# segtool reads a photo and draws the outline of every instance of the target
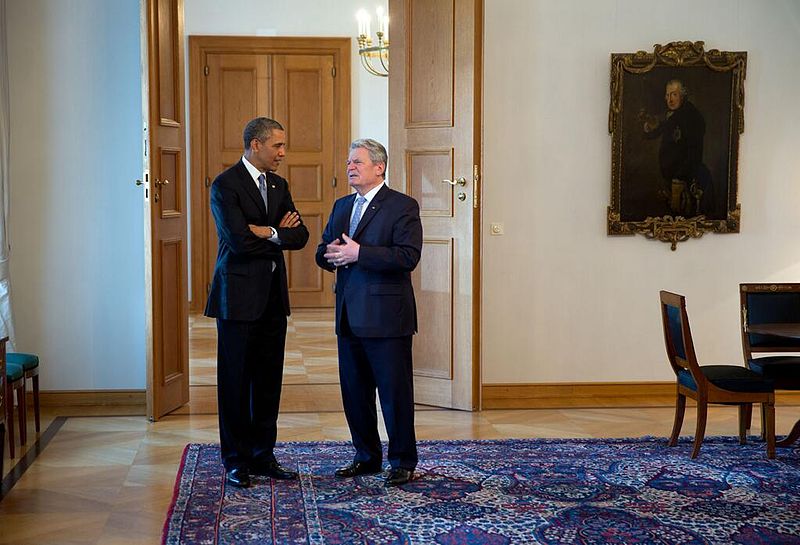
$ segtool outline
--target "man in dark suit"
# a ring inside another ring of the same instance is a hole
[[[348,182],[357,192],[336,201],[316,253],[316,264],[329,271],[336,271],[336,331],[338,338],[340,378],[344,409],[356,453],[352,463],[335,471],[338,478],[377,473],[382,470],[382,452],[378,430],[375,393],[377,389],[389,438],[388,455],[390,470],[386,478],[386,486],[402,485],[412,479],[417,462],[414,415],[412,360],[412,336],[417,330],[417,315],[410,273],[415,269],[421,256],[422,230],[417,201],[390,188],[384,183],[387,160],[386,148],[374,140],[364,139],[352,142],[347,165]]]
[[[243,131],[244,154],[241,160],[218,176],[211,187],[211,209],[215,219],[219,243],[214,276],[205,312],[206,316],[217,318],[218,338],[217,366],[219,421],[222,458],[228,484],[239,487],[249,487],[251,474],[267,476],[277,479],[296,479],[298,474],[281,466],[274,455],[284,358],[284,351],[289,305],[287,275],[282,251],[302,249],[308,240],[309,234],[294,206],[286,180],[274,173],[285,156],[285,131],[277,121],[261,117],[249,122]]]

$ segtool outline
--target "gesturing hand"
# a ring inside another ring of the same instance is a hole
[[[326,252],[324,255],[328,262],[337,267],[347,265],[358,261],[360,245],[348,236],[343,233],[340,240],[339,238],[326,246]]]

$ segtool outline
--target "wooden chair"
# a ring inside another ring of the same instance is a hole
[[[741,329],[744,360],[746,366],[766,378],[772,379],[777,390],[785,389],[794,390],[800,389],[800,339],[771,335],[764,335],[750,332],[748,327],[764,324],[800,323],[800,283],[756,284],[742,283],[740,287],[741,319]],[[767,353],[782,355],[760,356]]]
[[[677,380],[676,412],[672,433],[669,440],[669,446],[676,446],[683,421],[687,396],[697,401],[697,421],[692,459],[698,455],[704,437],[707,418],[708,403],[735,405],[739,406],[739,432],[740,444],[746,444],[746,416],[748,422],[753,403],[761,403],[765,414],[765,431],[767,446],[767,458],[775,458],[775,437],[774,388],[771,381],[744,367],[732,365],[699,365],[693,345],[684,296],[661,290],[660,295],[662,321],[667,355]]]
[[[35,422],[35,431],[40,433],[40,411],[39,388],[39,360],[38,356],[34,354],[13,352],[7,353],[7,363],[19,365],[24,369],[25,380],[30,379],[32,388]]]
[[[746,367],[773,381],[776,390],[800,390],[800,339],[780,336],[758,334],[750,331],[750,325],[800,323],[800,284],[796,283],[765,284],[761,283],[741,283],[740,288],[740,318],[743,352]],[[760,356],[771,352],[772,356]],[[763,425],[764,417],[763,411],[761,417]]]
[[[16,396],[20,434],[20,446],[25,445],[27,440],[26,401],[25,376],[24,371],[21,366],[6,362],[6,413],[6,421],[8,429],[8,440],[10,457],[15,458],[13,408],[14,410],[14,394],[16,391]]]
[[[6,422],[6,344],[9,337],[0,338],[0,481],[4,476],[4,470],[3,465],[5,446]]]

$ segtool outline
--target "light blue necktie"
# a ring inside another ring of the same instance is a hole
[[[362,196],[357,196],[355,203],[355,209],[350,221],[348,236],[352,237],[354,234],[361,218],[363,205],[366,201],[366,198]]]
[[[261,173],[258,178],[259,185],[259,189],[260,193],[265,205],[265,209],[266,209],[268,213],[268,200],[265,174]]]

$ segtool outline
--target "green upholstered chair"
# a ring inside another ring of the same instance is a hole
[[[8,429],[8,433],[9,453],[11,458],[15,458],[14,431],[13,411],[14,405],[14,394],[16,391],[16,395],[18,410],[18,418],[20,430],[20,445],[26,444],[26,434],[27,430],[26,415],[25,377],[23,368],[18,365],[6,362],[6,422]]]
[[[775,458],[775,436],[774,385],[772,381],[745,367],[734,365],[699,365],[694,348],[686,309],[684,296],[661,290],[660,295],[663,330],[669,362],[676,376],[677,390],[675,419],[669,445],[676,446],[682,424],[687,396],[697,401],[697,422],[692,459],[698,455],[705,432],[707,417],[707,407],[709,403],[739,406],[739,435],[741,444],[746,443],[746,429],[749,422],[753,403],[761,403],[765,417],[765,432],[768,458]]]
[[[23,368],[26,380],[31,378],[32,384],[33,399],[35,418],[35,429],[37,433],[40,432],[40,412],[39,389],[39,357],[35,354],[11,352],[7,354],[7,363],[19,365]]]

